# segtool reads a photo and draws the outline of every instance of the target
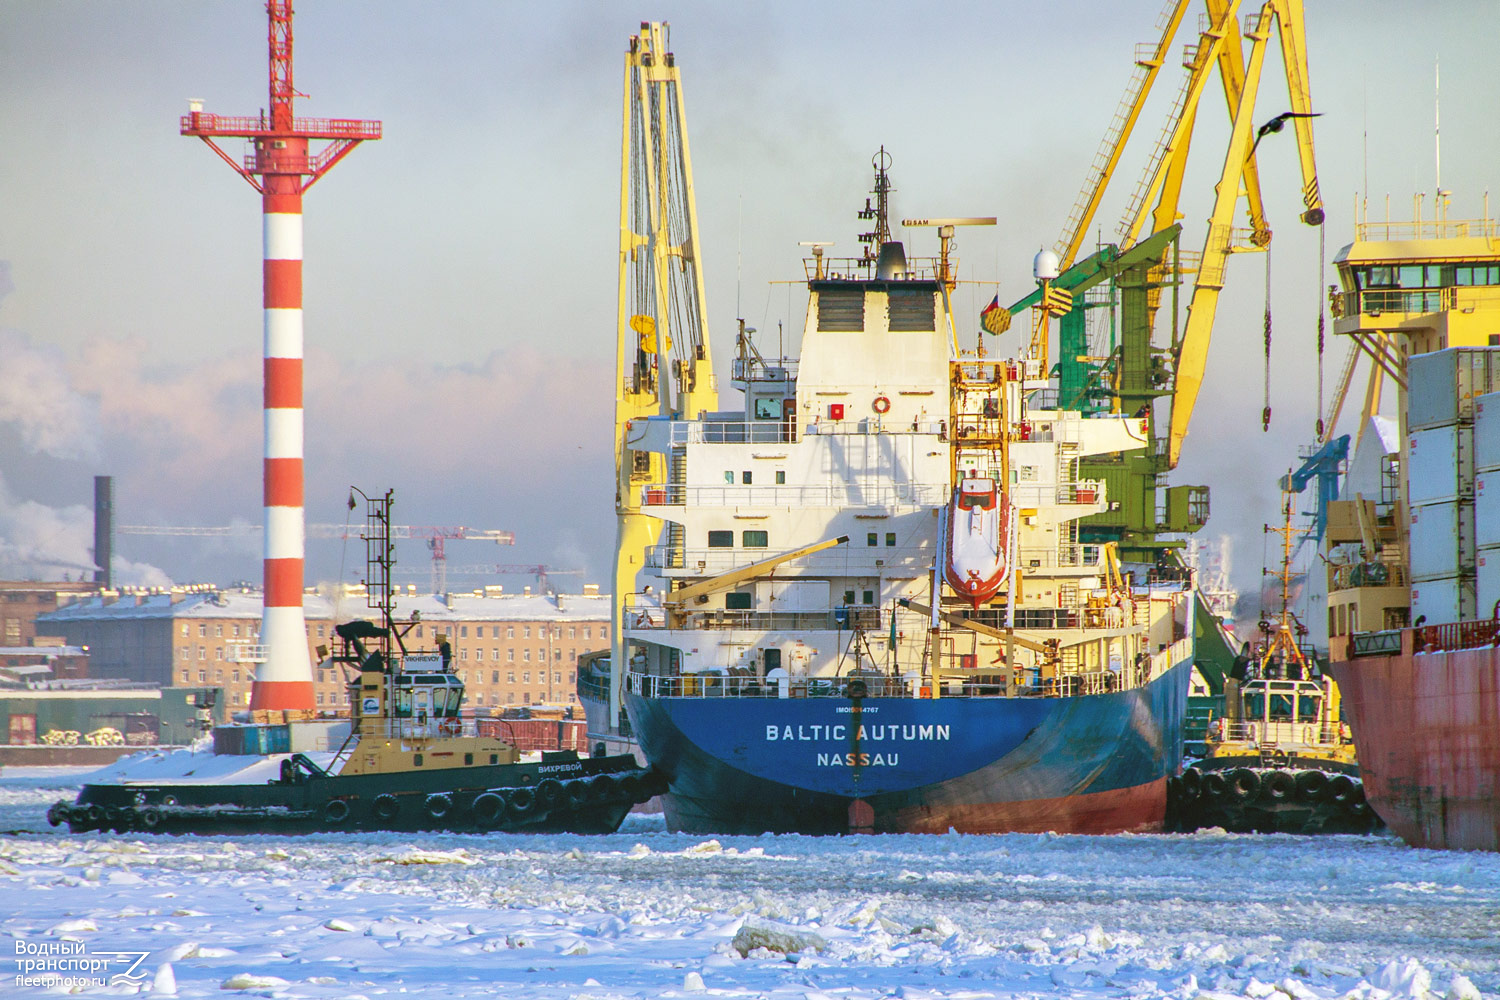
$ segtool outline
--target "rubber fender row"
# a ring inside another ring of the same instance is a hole
[[[1284,769],[1266,770],[1242,767],[1225,770],[1202,770],[1191,766],[1178,778],[1178,786],[1187,799],[1203,797],[1213,800],[1247,804],[1256,801],[1271,803],[1294,801],[1309,803],[1335,803],[1354,816],[1368,815],[1370,811],[1361,781],[1345,774],[1334,774],[1314,769],[1295,771]]]

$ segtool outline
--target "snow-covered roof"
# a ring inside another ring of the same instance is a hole
[[[78,656],[87,655],[88,650],[84,647],[64,645],[60,646],[32,646],[0,647],[0,656]]]
[[[437,595],[403,595],[395,600],[395,618],[408,621],[416,611],[424,622],[455,621],[607,621],[611,613],[611,598],[604,595],[510,595],[482,596],[449,594],[445,597]],[[90,597],[38,616],[36,621],[48,623],[133,619],[234,619],[259,620],[262,615],[262,595],[256,590],[235,590],[183,595],[174,603],[171,593],[113,598]],[[307,619],[341,621],[374,616],[362,595],[351,595],[334,602],[322,595],[304,594],[304,614]]]

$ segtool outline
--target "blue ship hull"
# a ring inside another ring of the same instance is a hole
[[[664,802],[669,827],[682,832],[726,834],[888,832],[1041,832],[1105,833],[1162,830],[1166,807],[1166,781],[1179,770],[1190,663],[1182,663],[1144,687],[1122,692],[1061,698],[981,698],[923,699],[873,698],[645,697],[626,691],[625,706],[646,757],[671,781]]]

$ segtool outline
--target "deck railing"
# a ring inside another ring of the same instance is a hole
[[[649,483],[641,489],[641,502],[648,506],[679,506],[824,507],[858,507],[937,506],[946,502],[948,492],[945,487],[933,484],[883,482],[871,477],[869,483],[857,482],[816,485],[720,485],[700,486],[666,483]]]

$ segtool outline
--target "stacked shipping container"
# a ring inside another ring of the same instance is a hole
[[[1474,403],[1475,473],[1475,514],[1477,557],[1476,589],[1479,616],[1494,616],[1500,603],[1500,391],[1477,396]],[[1500,355],[1491,359],[1492,365],[1500,365]],[[1492,371],[1492,382],[1496,373]]]
[[[1409,561],[1412,583],[1412,620],[1423,617],[1432,624],[1472,619],[1490,610],[1478,593],[1481,560],[1487,589],[1500,566],[1500,521],[1500,445],[1493,440],[1500,431],[1500,349],[1457,348],[1411,356],[1408,361],[1406,489],[1409,505]],[[1494,466],[1481,475],[1479,448]],[[1492,398],[1489,407],[1479,405],[1487,396]],[[1481,522],[1490,548],[1481,538]],[[1482,412],[1484,428],[1477,426]]]

